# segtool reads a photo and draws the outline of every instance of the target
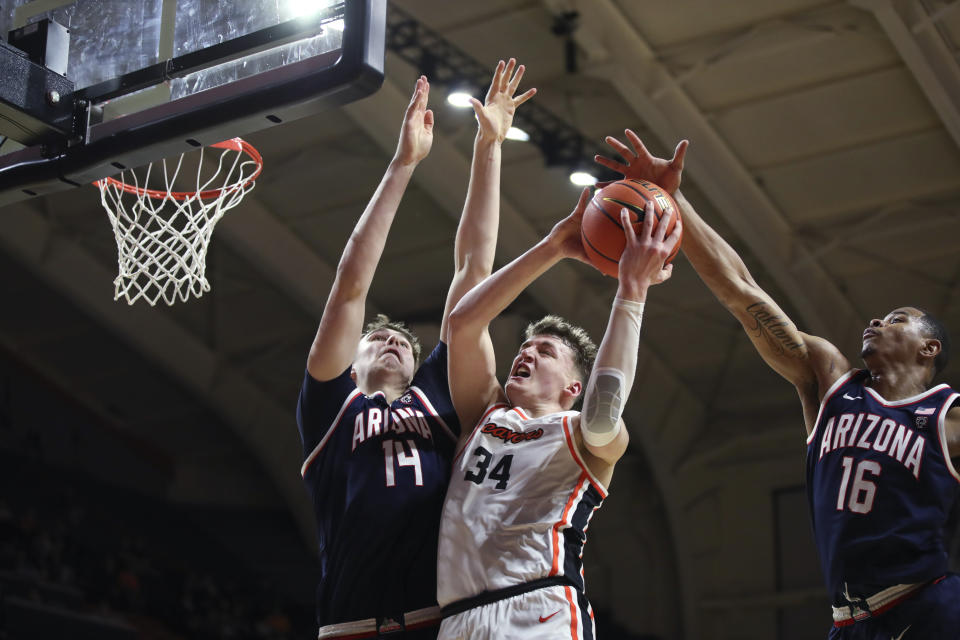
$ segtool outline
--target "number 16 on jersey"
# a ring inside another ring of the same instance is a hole
[[[872,460],[862,460],[857,464],[847,502],[847,506],[851,512],[864,514],[869,513],[872,509],[877,487],[875,483],[865,478],[865,474],[870,474],[875,478],[879,478],[881,471],[880,463]],[[854,459],[845,455],[842,459],[843,474],[837,500],[837,510],[842,511],[850,482]]]

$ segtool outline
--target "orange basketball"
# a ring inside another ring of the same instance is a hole
[[[584,213],[581,228],[582,244],[591,263],[604,274],[617,277],[620,257],[626,244],[624,230],[621,224],[620,214],[621,208],[627,208],[635,231],[639,232],[642,224],[646,202],[653,200],[658,221],[666,210],[672,209],[675,214],[666,230],[666,235],[672,231],[680,214],[679,209],[672,197],[657,185],[645,180],[625,179],[613,183],[595,192]],[[664,263],[668,264],[675,257],[680,247],[680,242]]]

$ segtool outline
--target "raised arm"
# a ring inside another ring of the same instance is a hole
[[[468,190],[455,241],[455,271],[448,293],[441,326],[441,340],[447,341],[447,318],[462,296],[491,273],[495,256],[499,218],[501,146],[512,123],[516,108],[536,94],[536,89],[531,89],[518,96],[514,97],[525,70],[523,65],[518,66],[512,57],[507,63],[500,61],[497,66],[484,103],[470,99],[479,125],[474,146]]]
[[[581,219],[591,192],[584,188],[574,212],[557,224],[547,236],[519,257],[484,280],[464,295],[451,313],[448,320],[449,356],[448,367],[451,396],[465,434],[469,434],[470,430],[490,404],[504,399],[503,391],[496,377],[496,363],[487,333],[489,325],[526,287],[562,258],[571,257],[587,261],[579,239]]]
[[[666,160],[652,156],[635,133],[628,130],[626,134],[632,149],[614,138],[607,138],[607,142],[625,159],[625,164],[598,156],[598,162],[629,177],[650,180],[673,194],[684,222],[683,251],[701,278],[719,300],[738,319],[761,356],[773,369],[796,386],[803,402],[808,431],[812,428],[820,398],[834,381],[851,367],[849,363],[832,344],[822,339],[802,333],[784,312],[756,282],[739,256],[728,243],[706,224],[679,190],[687,141],[681,141],[672,159]]]
[[[411,101],[406,110],[397,149],[377,189],[357,223],[345,246],[307,363],[309,374],[318,380],[329,380],[342,373],[352,362],[360,339],[367,295],[397,209],[415,167],[429,152],[432,143],[433,125],[433,112],[427,108],[429,84],[425,76],[421,76],[417,81]]]
[[[626,237],[626,245],[619,263],[619,280],[617,294],[612,305],[609,321],[585,390],[583,410],[580,419],[580,427],[585,448],[592,456],[601,460],[606,468],[594,469],[602,479],[609,479],[613,464],[625,453],[628,443],[628,434],[621,417],[627,399],[631,391],[636,369],[641,321],[649,287],[666,280],[672,272],[672,265],[662,266],[679,241],[682,233],[682,225],[679,219],[668,237],[665,232],[674,213],[670,212],[657,222],[652,202],[648,202],[639,234],[634,232],[627,209],[621,210],[621,221]]]

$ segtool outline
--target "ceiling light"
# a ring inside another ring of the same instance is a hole
[[[581,186],[592,186],[597,182],[597,178],[590,174],[584,171],[575,171],[570,174],[569,179],[574,185]]]
[[[288,7],[292,14],[296,17],[305,17],[316,13],[322,9],[326,8],[335,4],[335,0],[290,0]]]
[[[447,97],[447,102],[451,105],[458,108],[472,108],[471,102],[472,94],[465,91],[452,91]]]
[[[508,130],[505,137],[510,140],[523,141],[529,141],[530,137],[528,133],[523,130],[516,127],[511,126]]]

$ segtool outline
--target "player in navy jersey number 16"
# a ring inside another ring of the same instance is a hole
[[[436,603],[436,556],[439,519],[459,427],[449,394],[446,351],[447,315],[462,295],[492,271],[498,226],[500,148],[517,107],[533,95],[534,89],[515,96],[524,68],[513,59],[498,64],[485,103],[474,105],[479,121],[467,198],[455,240],[455,270],[440,323],[440,342],[421,364],[417,339],[405,326],[382,316],[363,329],[366,298],[399,203],[416,166],[428,155],[433,141],[433,112],[428,108],[429,82],[421,75],[406,111],[395,156],[345,246],[309,357],[296,411],[303,444],[304,460],[301,472],[315,510],[322,575],[316,599],[320,638],[361,638],[388,637],[406,640],[436,638],[441,613]]]
[[[829,341],[801,332],[753,278],[735,251],[699,217],[679,190],[687,141],[680,142],[672,160],[653,157],[634,133],[626,131],[630,147],[613,138],[606,139],[626,163],[598,157],[598,162],[629,177],[650,180],[673,193],[685,224],[683,250],[700,277],[743,326],[761,356],[778,373],[796,386],[802,405],[807,435],[807,489],[817,547],[833,606],[833,623],[828,636],[850,640],[955,640],[960,637],[960,576],[949,574],[944,532],[949,514],[960,493],[960,474],[954,461],[960,454],[960,396],[944,383],[933,387],[934,378],[946,366],[950,348],[947,332],[934,317],[915,307],[901,307],[870,321],[862,336],[863,369],[856,369]]]

